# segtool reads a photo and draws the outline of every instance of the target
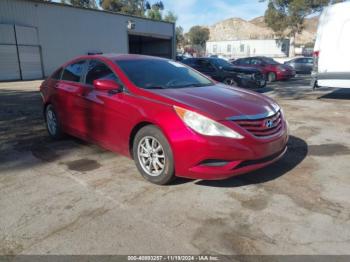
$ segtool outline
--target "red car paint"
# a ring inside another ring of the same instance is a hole
[[[110,67],[119,78],[128,91],[113,94],[95,89],[89,85],[54,79],[50,77],[41,85],[40,90],[42,94],[44,106],[51,104],[59,117],[61,126],[64,132],[91,142],[95,142],[109,150],[131,157],[132,139],[138,129],[145,125],[150,124],[158,126],[169,142],[174,156],[176,176],[203,179],[223,179],[263,167],[279,159],[285,152],[288,138],[287,125],[282,112],[276,102],[264,95],[238,88],[229,87],[222,84],[213,84],[213,86],[174,89],[150,90],[140,88],[134,85],[114,61],[123,60],[161,59],[136,55],[95,55],[80,57],[62,66],[64,67],[75,61],[92,59],[101,61]],[[190,129],[175,112],[174,105],[197,112],[223,124],[244,136],[243,140],[221,137],[204,136]],[[280,111],[279,128],[273,135],[258,137],[228,118],[240,119],[244,116],[257,116]],[[216,161],[221,161],[219,165],[210,165]]]
[[[246,67],[253,67],[259,69],[266,77],[267,78],[269,73],[274,73],[277,81],[282,80],[286,80],[291,78],[295,76],[296,72],[293,68],[287,65],[281,64],[269,58],[265,57],[247,57],[249,58],[244,58],[238,59],[232,62],[232,64],[241,66]]]

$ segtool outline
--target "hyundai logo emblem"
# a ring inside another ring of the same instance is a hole
[[[275,125],[274,124],[272,120],[267,120],[265,123],[265,127],[267,128],[271,128]]]

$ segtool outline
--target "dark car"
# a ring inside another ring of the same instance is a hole
[[[280,64],[280,63],[271,58],[265,57],[250,57],[246,58],[242,58],[235,60],[232,64],[237,66],[248,67],[253,67],[261,70],[262,72],[265,76],[268,81],[271,82],[278,80],[285,80],[294,77],[296,72],[293,68],[287,65]]]
[[[133,158],[140,173],[148,180],[157,184],[167,184],[176,176],[207,180],[222,179],[252,171],[268,165],[281,158],[287,149],[288,133],[287,123],[282,110],[277,103],[267,96],[250,91],[218,84],[187,66],[171,60],[147,56],[110,54],[105,55],[81,56],[63,65],[41,84],[40,90],[43,101],[45,119],[49,135],[56,140],[66,133],[100,145],[114,152]]]
[[[208,76],[217,81],[224,83],[228,85],[249,88],[258,88],[266,86],[266,81],[264,76],[260,70],[253,68],[249,68],[234,66],[230,63],[223,59],[210,57],[211,58],[191,58],[183,60],[182,63],[190,66],[200,72]]]
[[[299,57],[283,63],[289,66],[293,67],[296,72],[296,73],[303,74],[311,74],[313,67],[313,58],[311,57]]]

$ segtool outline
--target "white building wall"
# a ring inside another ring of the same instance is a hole
[[[223,41],[211,41],[207,42],[206,47],[206,53],[214,55],[220,55],[232,58],[252,56],[260,56],[279,57],[283,57],[288,56],[289,40],[272,40],[245,40]]]

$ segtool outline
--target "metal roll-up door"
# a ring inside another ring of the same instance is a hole
[[[42,70],[41,61],[40,48],[37,46],[18,46],[18,50],[19,56],[22,75],[22,79],[25,80],[39,79],[43,77]]]
[[[15,45],[0,45],[0,81],[15,80],[19,80],[20,78],[20,72],[17,53],[17,49]]]

